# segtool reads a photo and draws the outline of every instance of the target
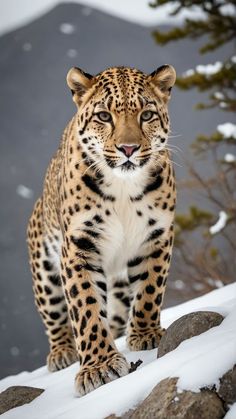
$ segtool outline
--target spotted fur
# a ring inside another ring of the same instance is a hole
[[[160,314],[170,263],[173,241],[173,225],[175,202],[175,184],[173,171],[166,146],[169,129],[169,120],[167,106],[171,89],[175,81],[175,70],[170,66],[163,66],[149,76],[135,69],[120,67],[108,69],[93,77],[74,67],[68,74],[67,81],[77,107],[77,112],[65,129],[58,151],[51,161],[46,175],[42,197],[37,201],[28,226],[28,242],[31,268],[34,282],[35,301],[46,328],[50,346],[47,362],[50,371],[60,370],[79,359],[80,369],[76,378],[76,388],[79,395],[85,394],[105,383],[128,373],[129,365],[115,345],[114,338],[126,332],[128,348],[133,351],[156,348],[163,333],[160,323]]]

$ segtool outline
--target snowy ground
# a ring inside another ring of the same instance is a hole
[[[236,358],[236,335],[235,331],[236,317],[236,284],[231,284],[210,293],[204,296],[172,308],[164,310],[162,314],[162,325],[167,328],[172,322],[183,315],[196,310],[208,310],[220,312],[225,318],[221,325],[184,342],[175,350],[157,360],[156,355],[156,350],[137,352],[129,352],[126,347],[124,338],[117,339],[118,349],[123,352],[129,361],[143,360],[143,364],[134,373],[103,386],[91,393],[79,399],[75,397],[73,386],[74,377],[78,370],[77,364],[56,373],[49,373],[45,367],[40,368],[31,373],[25,372],[15,376],[5,378],[0,383],[0,392],[12,385],[26,385],[45,389],[44,393],[30,404],[12,410],[3,414],[2,418],[17,419],[21,418],[28,419],[73,419],[77,417],[84,419],[102,419],[112,413],[120,414],[133,407],[147,396],[154,386],[161,380],[167,377],[180,377],[178,384],[179,389],[190,389],[197,392],[200,387],[216,384],[221,376],[235,364]],[[235,419],[236,406],[234,404],[226,415],[227,419]]]

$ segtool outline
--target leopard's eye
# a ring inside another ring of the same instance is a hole
[[[103,122],[111,122],[112,120],[111,114],[109,112],[103,111],[101,112],[99,112],[96,114],[99,119]]]
[[[151,117],[152,119],[154,113],[150,110],[148,110],[143,112],[142,112],[141,116],[141,120],[146,122],[147,121],[151,120]]]

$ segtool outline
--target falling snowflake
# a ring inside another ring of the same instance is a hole
[[[23,44],[22,47],[23,51],[28,52],[32,50],[32,44],[29,42],[27,42]]]
[[[69,35],[75,32],[75,26],[73,24],[66,22],[64,23],[62,23],[59,28],[61,33],[68,35]]]
[[[27,199],[31,199],[33,196],[33,191],[29,188],[24,185],[21,185],[21,184],[17,186],[16,193],[23,198]]]
[[[70,58],[75,58],[77,55],[77,51],[74,49],[69,49],[67,52],[67,56]]]

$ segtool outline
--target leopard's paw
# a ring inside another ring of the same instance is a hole
[[[119,353],[115,353],[112,357],[108,358],[105,362],[91,366],[86,367],[82,367],[80,371],[77,375],[75,381],[76,394],[79,396],[82,396],[92,391],[100,386],[118,378],[128,374],[129,372],[129,365],[123,355]]]
[[[160,328],[154,330],[152,329],[148,331],[142,332],[133,330],[128,334],[127,339],[127,344],[130,350],[133,351],[137,351],[148,350],[156,348],[165,332],[165,329],[164,329],[160,327]]]
[[[49,354],[47,358],[47,365],[48,369],[50,372],[54,372],[65,368],[78,361],[78,355],[75,349],[73,349],[67,346],[62,346],[52,350]]]

